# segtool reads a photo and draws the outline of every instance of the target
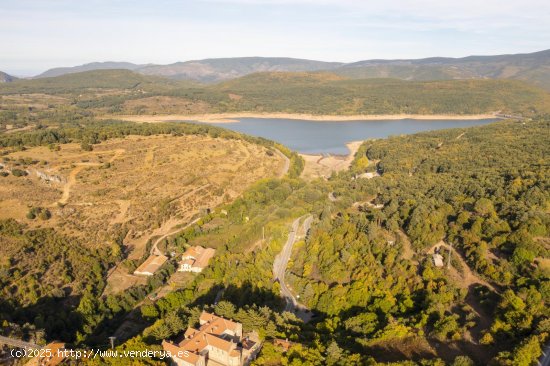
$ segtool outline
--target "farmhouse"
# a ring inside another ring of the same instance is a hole
[[[134,272],[135,275],[140,275],[151,276],[166,262],[168,258],[163,255],[151,255],[147,260],[140,265]]]
[[[199,319],[200,329],[188,328],[180,341],[174,343],[164,340],[162,343],[163,349],[172,355],[171,359],[173,365],[182,366],[212,366],[216,365],[229,366],[238,366],[247,365],[256,355],[259,352],[260,344],[251,340],[247,337],[243,339],[242,328],[242,324],[228,320],[203,311]]]
[[[187,249],[185,253],[182,256],[182,260],[179,267],[178,271],[185,272],[200,272],[208,265],[209,261],[215,254],[215,250],[211,248],[204,248],[200,246],[194,246]]]

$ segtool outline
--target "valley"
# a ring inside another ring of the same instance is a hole
[[[2,55],[0,59],[0,366],[550,366],[550,2],[541,0],[456,1],[260,0],[67,1],[0,0]]]
[[[264,72],[207,85],[146,75],[127,70],[94,70],[46,78],[10,82],[0,85],[0,268],[2,336],[42,346],[59,340],[76,349],[106,348],[109,337],[116,336],[116,349],[160,349],[198,321],[203,310],[236,321],[263,343],[254,365],[521,365],[520,360],[537,360],[548,341],[549,182],[548,157],[550,93],[518,80],[481,80],[407,81],[388,79],[355,79],[327,72]],[[182,254],[197,246],[216,251],[214,256],[198,272],[181,272]],[[167,361],[151,357],[123,361],[104,357],[83,362],[90,365],[163,364]],[[161,264],[144,272],[139,269],[158,258]]]

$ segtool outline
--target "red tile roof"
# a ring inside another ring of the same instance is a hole
[[[206,312],[203,312],[199,318],[201,326],[198,330],[193,328],[188,328],[184,334],[184,339],[175,345],[165,341],[163,343],[164,349],[173,353],[177,350],[184,351],[197,355],[209,346],[225,351],[232,357],[236,357],[240,356],[240,350],[237,350],[237,344],[231,340],[224,339],[224,335],[229,331],[236,334],[242,325]]]

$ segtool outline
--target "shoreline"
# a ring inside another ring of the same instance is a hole
[[[497,116],[497,113],[491,113],[470,115],[442,114],[394,114],[360,115],[319,115],[292,113],[259,113],[243,112],[241,113],[230,113],[208,114],[186,115],[172,114],[174,115],[137,115],[105,116],[103,118],[110,118],[141,123],[158,123],[175,121],[188,122],[215,123],[238,123],[240,118],[263,118],[303,120],[321,122],[365,121],[390,120],[400,120],[404,119],[423,120],[473,120],[502,118]]]
[[[346,143],[346,146],[350,152],[346,155],[332,155],[326,156],[322,154],[310,154],[298,153],[305,161],[304,171],[302,173],[301,177],[305,179],[328,178],[332,173],[348,169],[351,165],[359,148],[363,143],[365,141],[359,140],[361,141],[351,141]]]
[[[364,140],[360,140],[350,141],[344,144],[348,150],[348,154],[324,154],[316,153],[318,154],[312,153],[302,153],[298,152],[299,155],[311,157],[317,157],[327,159],[325,158],[331,157],[346,160],[346,159],[353,160],[354,156],[359,148],[364,142],[368,140],[368,139]]]

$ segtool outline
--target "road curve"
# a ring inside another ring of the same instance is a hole
[[[279,174],[278,178],[283,178],[288,173],[290,166],[290,158],[289,158],[285,155],[278,149],[275,148],[275,150],[276,154],[280,156],[284,161],[284,165],[283,168]]]
[[[299,223],[303,216],[293,221],[288,238],[281,252],[275,258],[273,266],[273,272],[275,280],[279,282],[281,289],[281,293],[286,301],[285,311],[306,310],[305,306],[299,303],[288,287],[285,281],[285,274],[292,250],[294,244],[298,238]],[[304,235],[306,235],[311,225],[312,220],[312,216],[310,215],[305,218],[303,225],[303,229]]]

